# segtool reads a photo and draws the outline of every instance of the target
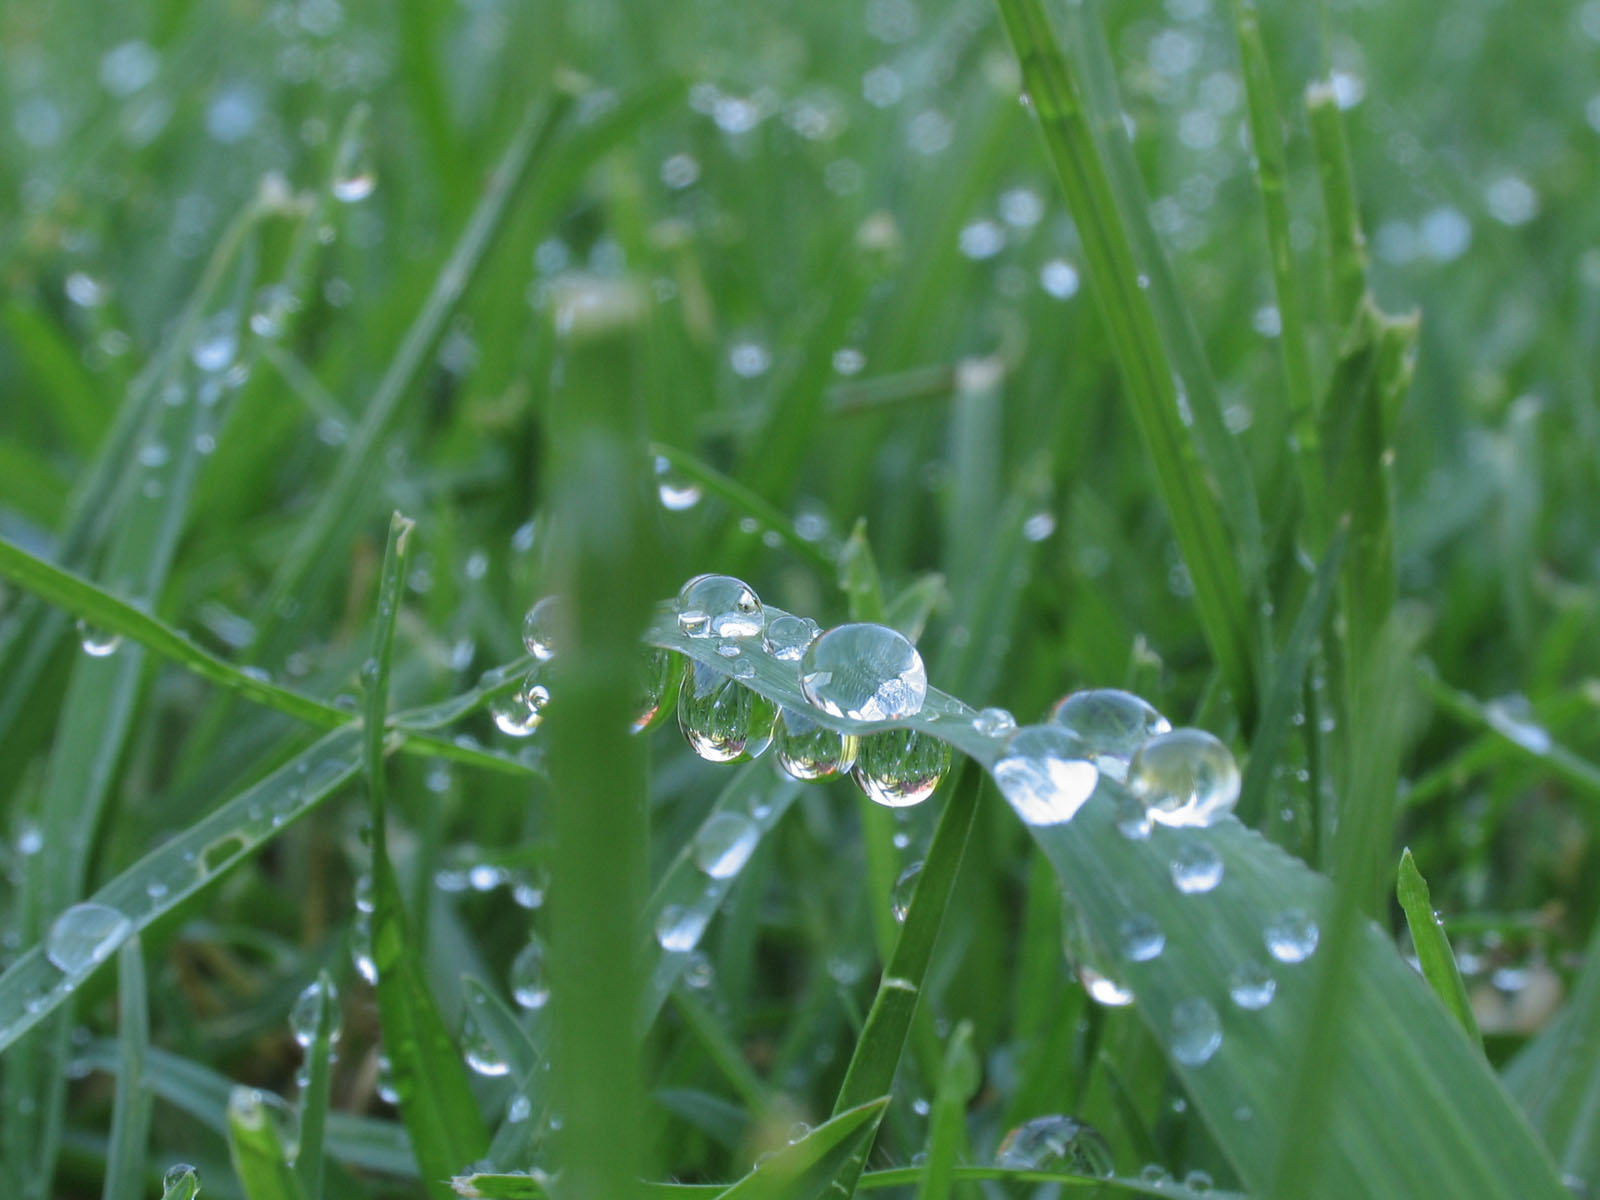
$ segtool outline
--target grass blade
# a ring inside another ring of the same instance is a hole
[[[299,1179],[289,1161],[291,1150],[282,1140],[273,1102],[283,1103],[274,1095],[243,1087],[234,1089],[227,1106],[227,1123],[231,1160],[247,1200],[305,1200],[305,1195]]]
[[[323,970],[316,981],[315,1018],[311,1044],[306,1049],[306,1080],[301,1097],[299,1152],[295,1164],[307,1200],[320,1200],[323,1194],[326,1121],[330,1101],[332,1045],[338,1020],[338,998],[333,979]]]
[[[141,942],[136,936],[124,944],[118,954],[119,1014],[119,1058],[110,1142],[108,1152],[104,1200],[137,1200],[142,1195],[152,1104],[151,1093],[145,1070],[149,1036],[149,1013]]]
[[[1453,952],[1440,920],[1433,908],[1427,885],[1408,847],[1402,852],[1397,872],[1397,897],[1403,910],[1423,976],[1471,1039],[1482,1048],[1482,1039]]]
[[[931,1112],[926,1165],[918,1188],[917,1200],[949,1200],[954,1184],[954,1171],[958,1157],[966,1144],[966,1108],[981,1081],[981,1069],[971,1043],[973,1031],[971,1022],[962,1022],[953,1033],[948,1044]]]
[[[877,1099],[842,1109],[800,1139],[762,1160],[748,1176],[717,1194],[724,1200],[798,1200],[818,1194],[846,1158],[865,1154],[862,1150],[851,1151],[860,1142],[869,1139],[889,1102],[887,1095]]]

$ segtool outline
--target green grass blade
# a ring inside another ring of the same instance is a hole
[[[200,1193],[198,1173],[192,1168],[165,1182],[161,1200],[197,1200]]]
[[[236,1174],[248,1200],[305,1200],[305,1192],[290,1162],[290,1148],[284,1145],[266,1095],[252,1088],[235,1088],[227,1105],[227,1120],[230,1154]]]
[[[108,1150],[104,1200],[136,1200],[142,1196],[152,1104],[145,1066],[149,1048],[149,1012],[141,942],[136,936],[125,943],[118,954],[119,1057],[110,1144]]]
[[[1188,432],[1180,417],[1174,376],[1138,266],[1068,60],[1059,51],[1040,0],[999,0],[999,8],[1022,67],[1023,80],[1083,243],[1088,273],[1122,376],[1131,410],[1153,461],[1156,482],[1194,585],[1199,618],[1216,661],[1228,680],[1241,713],[1250,721],[1256,707],[1250,610],[1240,566],[1229,545],[1216,498],[1208,486]]]
[[[1336,93],[1331,81],[1318,81],[1306,88],[1305,99],[1330,238],[1334,327],[1341,331],[1354,322],[1367,286],[1366,238],[1360,220],[1349,147]]]
[[[326,1123],[330,1099],[334,1030],[339,1020],[337,991],[330,975],[324,971],[319,973],[315,1023],[311,1045],[306,1048],[306,1081],[301,1097],[300,1120],[301,1132],[299,1153],[295,1163],[307,1200],[322,1200],[325,1167]]]
[[[479,1173],[453,1178],[452,1184],[455,1194],[468,1200],[548,1200],[551,1194],[547,1186],[548,1180],[541,1174],[496,1174]]]
[[[1428,887],[1408,847],[1402,852],[1397,872],[1397,897],[1403,910],[1423,976],[1471,1039],[1481,1047],[1482,1039],[1453,953],[1441,921],[1433,909]]]
[[[947,1046],[938,1085],[932,1104],[925,1170],[919,1183],[917,1200],[949,1200],[955,1182],[954,1171],[958,1157],[966,1146],[966,1108],[981,1082],[981,1069],[972,1045],[973,1028],[970,1022],[962,1022],[953,1033]]]
[[[806,1197],[819,1195],[828,1185],[828,1177],[836,1172],[844,1159],[852,1156],[852,1147],[862,1140],[869,1140],[889,1101],[887,1095],[874,1100],[842,1109],[803,1137],[762,1160],[749,1175],[717,1194],[724,1200],[802,1200]]]

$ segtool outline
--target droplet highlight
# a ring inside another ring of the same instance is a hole
[[[1091,751],[1083,739],[1071,731],[1056,725],[1032,725],[1018,730],[1009,738],[993,769],[995,781],[1020,818],[1029,825],[1053,825],[1070,821],[1095,790],[1100,772],[1090,759]]]

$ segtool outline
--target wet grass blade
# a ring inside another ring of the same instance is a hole
[[[1353,324],[1367,286],[1366,238],[1360,220],[1349,147],[1335,88],[1330,80],[1320,80],[1306,88],[1305,100],[1331,244],[1333,314],[1337,331]]]
[[[863,1150],[853,1148],[863,1141],[868,1141],[889,1102],[888,1095],[842,1109],[800,1139],[762,1160],[748,1176],[717,1194],[724,1200],[799,1200],[820,1194],[847,1159],[863,1154]]]
[[[972,1045],[973,1028],[970,1022],[962,1022],[953,1033],[947,1047],[938,1084],[932,1104],[926,1162],[917,1193],[917,1200],[949,1200],[955,1181],[954,1171],[958,1158],[966,1147],[966,1108],[981,1081],[981,1069]]]
[[[247,1200],[307,1200],[300,1181],[290,1163],[290,1149],[283,1144],[266,1095],[249,1088],[236,1088],[230,1096],[227,1108],[227,1124],[230,1153],[234,1169]]]
[[[1428,887],[1408,847],[1402,852],[1397,872],[1397,897],[1404,913],[1423,976],[1471,1039],[1482,1048],[1482,1039],[1455,958],[1441,921],[1433,909]]]
[[[149,1013],[141,942],[136,936],[124,944],[118,954],[119,1058],[111,1134],[108,1150],[104,1200],[137,1200],[142,1195],[152,1106],[152,1098],[145,1067],[149,1046]]]
[[[315,1020],[311,1045],[306,1048],[306,1081],[300,1100],[300,1146],[295,1166],[308,1200],[322,1200],[325,1166],[326,1123],[330,1099],[332,1048],[335,1031],[339,1019],[337,992],[331,976],[324,971],[319,973]]]

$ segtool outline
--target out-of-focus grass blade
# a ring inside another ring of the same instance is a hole
[[[307,1200],[302,1185],[289,1160],[292,1150],[284,1145],[268,1097],[255,1089],[235,1088],[227,1106],[227,1122],[230,1153],[235,1172],[248,1200]]]
[[[528,1113],[516,1118],[509,1111],[495,1132],[487,1154],[489,1163],[503,1167],[510,1167],[527,1162],[531,1156],[534,1140],[541,1132],[548,1110],[549,1090],[541,1078],[547,1059],[548,1028],[537,1025],[531,1034],[497,994],[470,976],[462,979],[463,1000],[478,1030],[507,1065],[510,1078],[516,1081],[514,1094],[528,1100]]]
[[[1469,1036],[1481,1049],[1482,1039],[1455,958],[1441,922],[1433,909],[1428,887],[1408,848],[1402,851],[1397,872],[1397,897],[1403,910],[1423,976]]]
[[[299,1152],[295,1165],[308,1200],[321,1200],[323,1193],[326,1122],[330,1099],[332,1046],[334,1030],[339,1019],[337,993],[332,977],[324,970],[317,979],[316,1016],[311,1045],[306,1048],[306,1081],[301,1098],[300,1121],[301,1131]]]
[[[397,513],[392,517],[382,572],[371,654],[364,672],[367,687],[364,751],[372,826],[372,954],[377,973],[376,989],[383,1041],[392,1066],[395,1089],[421,1173],[430,1194],[443,1199],[451,1194],[445,1181],[484,1153],[490,1141],[464,1063],[431,996],[415,942],[409,937],[400,888],[387,852],[383,746],[392,645],[413,522]]]
[[[857,521],[850,537],[842,548],[837,566],[839,583],[846,596],[851,620],[881,623],[885,617],[885,605],[880,577],[868,538],[865,517]]]
[[[1250,609],[1239,563],[1229,546],[1218,503],[1205,478],[1192,441],[1180,415],[1172,365],[1165,350],[1154,313],[1068,60],[1060,53],[1040,0],[998,0],[1000,12],[1021,64],[1024,82],[1081,238],[1093,288],[1121,371],[1133,415],[1153,460],[1155,478],[1194,585],[1199,618],[1213,654],[1247,723],[1252,722],[1256,700]]]
[[[819,1194],[846,1159],[862,1153],[858,1143],[869,1140],[889,1101],[888,1095],[841,1110],[797,1141],[775,1152],[760,1162],[750,1174],[718,1194],[725,1200],[801,1200]]]
[[[188,1170],[180,1171],[174,1177],[169,1169],[168,1178],[164,1180],[164,1185],[161,1200],[196,1200],[200,1193],[198,1173],[192,1167]]]
[[[119,1059],[110,1143],[108,1150],[104,1200],[137,1200],[142,1194],[152,1103],[151,1091],[145,1075],[145,1062],[148,1051],[149,1021],[145,974],[140,940],[136,936],[125,943],[118,954]]]
[[[1367,261],[1365,235],[1361,224],[1348,143],[1335,87],[1330,79],[1314,82],[1306,88],[1305,99],[1331,244],[1332,287],[1336,330],[1343,330],[1354,321],[1366,289]]]
[[[885,607],[884,623],[897,630],[914,642],[919,641],[933,611],[948,599],[949,591],[945,577],[941,574],[931,573],[920,577],[901,589]]]
[[[108,406],[70,342],[63,335],[58,325],[37,305],[12,298],[0,306],[0,332],[4,333],[26,385],[37,395],[50,396],[51,403],[41,406],[41,416],[47,418],[76,453],[88,456],[102,430]]]
[[[966,1145],[966,1106],[981,1082],[981,1070],[972,1042],[973,1029],[970,1022],[963,1021],[953,1033],[947,1047],[931,1110],[926,1163],[917,1194],[917,1200],[948,1200],[954,1186],[954,1169],[959,1155]]]

